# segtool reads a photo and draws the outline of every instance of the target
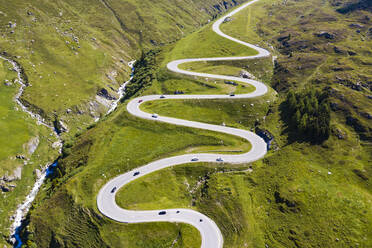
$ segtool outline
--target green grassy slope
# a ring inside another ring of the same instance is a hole
[[[326,1],[285,1],[263,0],[256,5],[254,10],[249,8],[238,15],[230,23],[223,25],[223,30],[242,39],[268,47],[267,43],[273,44],[277,58],[273,74],[271,59],[234,63],[206,63],[191,66],[198,70],[237,76],[242,69],[252,72],[254,76],[272,85],[279,94],[273,92],[262,98],[248,100],[226,101],[161,101],[145,104],[144,110],[205,122],[229,125],[249,129],[261,128],[270,131],[275,137],[274,148],[263,160],[250,164],[217,166],[213,164],[183,165],[161,171],[133,182],[119,192],[117,200],[122,206],[134,209],[147,209],[171,207],[184,207],[196,209],[210,216],[220,227],[227,247],[371,247],[372,224],[371,191],[371,122],[368,118],[371,101],[368,97],[371,93],[369,86],[370,78],[368,29],[362,27],[359,33],[348,25],[358,23],[366,27],[365,18],[372,15],[368,12],[358,11],[344,15],[336,13],[337,7]],[[47,189],[40,195],[30,216],[29,241],[43,246],[49,246],[53,240],[81,243],[80,233],[90,233],[89,242],[96,239],[103,246],[121,247],[126,241],[129,247],[159,247],[159,239],[146,239],[165,231],[170,234],[163,239],[172,240],[179,229],[184,240],[198,236],[175,225],[158,226],[154,224],[134,225],[117,225],[100,216],[95,207],[95,195],[106,180],[122,172],[158,158],[193,150],[194,145],[218,146],[222,144],[215,134],[204,134],[197,131],[135,119],[120,109],[116,114],[108,118],[72,142],[73,146],[65,150],[67,157],[63,159],[59,177],[47,184]],[[288,88],[299,92],[311,87],[329,91],[332,110],[331,126],[332,132],[330,138],[321,144],[312,144],[299,138],[287,124],[286,111],[283,104]],[[188,93],[210,92],[212,83],[171,74],[165,71],[164,67],[171,58],[185,58],[190,57],[177,44],[164,48],[160,55],[161,62],[152,85],[137,94],[169,93],[180,88]],[[227,149],[241,146],[238,141],[223,137]],[[321,28],[337,37],[329,41],[324,37],[317,37]],[[61,211],[54,211],[54,207],[65,198],[71,199],[69,204],[61,205]],[[215,47],[215,54],[225,54],[220,50],[230,46],[227,42]],[[199,247],[200,243],[186,242],[178,247]],[[84,220],[89,217],[94,220],[80,225],[68,220]],[[110,232],[115,234],[116,243],[108,243],[107,239]],[[198,56],[214,56],[207,51],[202,50],[196,51]],[[136,228],[146,232],[146,238],[142,239]],[[216,92],[226,93],[221,86],[212,89]],[[56,218],[61,225],[53,225]],[[335,46],[346,53],[340,54]],[[301,13],[299,9],[305,9],[308,13]],[[197,37],[204,37],[204,30]],[[345,70],[348,65],[353,70]]]
[[[203,1],[158,1],[156,5],[149,1],[112,1],[90,0],[79,1],[61,0],[51,2],[39,1],[6,1],[0,0],[0,52],[5,56],[18,62],[24,70],[29,85],[21,98],[24,104],[43,115],[49,123],[57,119],[66,123],[70,130],[65,139],[80,133],[96,118],[101,116],[108,109],[96,101],[96,93],[104,87],[113,97],[119,85],[129,78],[129,69],[126,63],[140,54],[142,49],[171,42],[191,32],[205,23],[219,13],[227,10],[217,0]],[[3,83],[5,79],[13,80],[17,75],[9,70],[11,66],[1,61],[0,75],[1,89],[0,93],[1,103],[0,109],[1,117],[0,124],[2,131],[0,137],[0,178],[12,175],[15,169],[22,166],[24,161],[15,158],[16,155],[25,155],[27,143],[38,136],[40,144],[34,155],[26,156],[30,160],[22,172],[22,179],[10,183],[1,181],[1,185],[6,187],[17,186],[12,192],[1,194],[0,231],[4,239],[0,240],[0,245],[4,244],[8,234],[8,228],[11,222],[10,217],[18,204],[22,202],[35,180],[35,170],[45,166],[48,161],[53,161],[57,156],[56,150],[51,148],[51,144],[55,141],[47,129],[36,125],[34,121],[25,114],[15,110],[16,106],[13,101],[18,85],[6,86]],[[225,6],[229,8],[235,4],[231,1]]]
[[[90,115],[98,116],[104,109],[94,109],[92,114],[87,105],[89,101],[94,101],[95,94],[102,88],[106,88],[110,94],[115,95],[113,91],[128,78],[128,71],[127,62],[140,54],[140,50],[155,45],[161,45],[175,40],[203,25],[209,19],[224,9],[217,0],[201,1],[159,1],[155,4],[150,1],[137,1],[123,0],[119,1],[99,0],[70,1],[60,0],[47,3],[43,1],[14,1],[10,4],[6,1],[0,2],[0,6],[4,6],[0,14],[1,34],[0,42],[2,49],[15,58],[24,68],[31,85],[24,94],[23,99],[36,108],[42,109],[45,116],[53,120],[55,114],[73,126],[89,121]],[[72,114],[66,115],[66,109],[73,109]],[[226,7],[232,7],[232,1],[228,1]],[[83,116],[76,114],[83,112]]]
[[[50,137],[50,130],[43,126],[38,126],[35,121],[27,114],[19,109],[19,107],[14,100],[15,95],[18,91],[19,87],[18,83],[13,81],[17,78],[17,74],[13,70],[9,70],[13,68],[11,64],[2,60],[0,64],[0,127],[1,131],[0,140],[0,176],[0,184],[1,188],[0,201],[0,233],[6,237],[10,234],[8,230],[12,221],[10,218],[17,206],[23,201],[25,196],[30,190],[30,185],[33,185],[36,175],[35,170],[45,166],[46,163],[54,160],[58,153],[57,149],[52,149],[51,144],[56,141],[55,137]],[[21,170],[21,180],[14,178],[17,170]],[[33,140],[35,147],[30,147]],[[20,156],[25,158],[24,160]]]

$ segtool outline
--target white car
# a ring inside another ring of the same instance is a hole
[[[158,115],[154,113],[155,114],[152,114],[153,119],[154,118],[158,118]]]

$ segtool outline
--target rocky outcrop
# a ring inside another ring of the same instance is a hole
[[[56,132],[58,135],[65,132],[68,132],[69,130],[66,124],[62,122],[62,121],[57,118],[59,117],[55,117],[55,119],[53,123],[54,128]]]
[[[29,155],[32,155],[35,151],[37,148],[39,144],[39,137],[37,136],[32,138],[31,139],[28,143],[27,142],[26,148]]]
[[[325,38],[331,40],[335,39],[335,35],[329,32],[324,31],[320,31],[322,32],[316,33],[314,34],[318,37]]]
[[[252,74],[247,71],[243,70],[241,71],[240,72],[240,77],[248,79],[256,80],[256,77]]]
[[[117,98],[109,94],[109,92],[104,88],[103,88],[99,90],[97,94],[97,95],[102,97],[106,99],[111,101],[113,100],[117,100]]]

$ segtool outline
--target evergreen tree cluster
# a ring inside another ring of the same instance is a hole
[[[313,141],[322,141],[328,139],[330,134],[330,110],[327,92],[321,92],[317,90],[308,90],[300,93],[295,93],[292,91],[288,92],[286,103],[288,107],[288,112],[290,116],[289,120],[291,125],[297,129],[295,130],[303,136],[308,138]]]
[[[123,99],[124,100],[128,99],[137,93],[141,89],[148,87],[156,77],[156,72],[158,68],[156,60],[159,50],[151,50],[145,53],[143,52],[140,59],[136,61],[137,62],[133,65],[134,71],[133,77],[130,83],[126,87],[125,91],[126,93]]]

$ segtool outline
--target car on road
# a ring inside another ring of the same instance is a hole
[[[203,222],[203,220],[201,219],[198,221]]]
[[[158,118],[158,115],[154,113],[155,114],[152,114],[153,119],[154,118]]]
[[[215,160],[218,162],[223,162],[223,159],[220,157]]]
[[[199,159],[195,157],[190,160],[193,162],[199,161]]]
[[[142,103],[144,101],[142,99],[138,101],[138,103]]]
[[[140,174],[141,173],[137,171],[137,172],[134,173],[133,176],[136,176]]]
[[[163,99],[166,97],[163,95],[161,95],[160,98]]]
[[[166,213],[166,211],[161,211],[157,214],[160,215],[165,215]]]
[[[177,214],[181,212],[179,210],[175,212],[177,213]]]
[[[117,187],[114,187],[111,191],[111,193],[114,193],[117,189]]]
[[[235,93],[231,93],[229,94],[230,96],[231,97],[235,96]]]

